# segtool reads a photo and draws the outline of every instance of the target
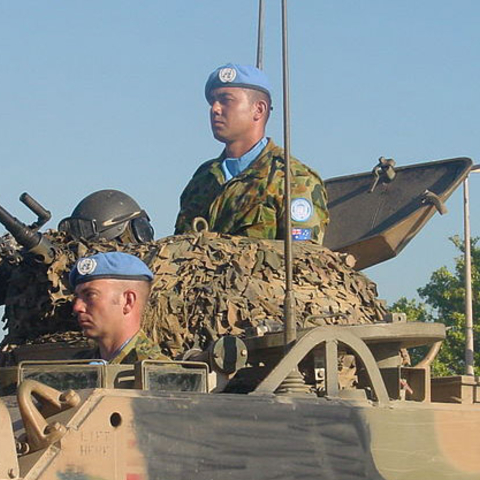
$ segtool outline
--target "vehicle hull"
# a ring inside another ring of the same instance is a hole
[[[61,440],[44,450],[23,456],[19,459],[21,474],[25,479],[126,480],[158,479],[181,480],[253,479],[270,480],[278,479],[393,480],[471,480],[480,478],[480,408],[476,405],[393,402],[386,406],[379,406],[366,400],[353,401],[305,396],[301,397],[266,395],[155,393],[126,390],[98,389],[81,393],[85,399],[80,406],[50,418],[48,422],[59,421],[67,426],[67,432]]]

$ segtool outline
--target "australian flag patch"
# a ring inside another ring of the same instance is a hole
[[[293,228],[292,231],[292,240],[296,241],[309,240],[311,239],[311,235],[312,235],[311,229],[305,228]]]

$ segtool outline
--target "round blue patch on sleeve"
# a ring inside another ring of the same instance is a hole
[[[313,212],[313,208],[312,204],[308,199],[302,198],[296,198],[292,200],[291,207],[291,216],[293,221],[298,222],[304,222],[308,221],[311,217]]]

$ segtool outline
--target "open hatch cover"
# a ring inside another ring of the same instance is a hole
[[[380,263],[397,255],[423,227],[436,211],[444,209],[443,204],[463,181],[469,173],[473,163],[470,158],[455,158],[395,168],[383,159],[373,172],[364,173],[333,178],[325,181],[329,201],[330,221],[323,244],[332,250],[352,254],[357,258],[356,269],[362,269]]]

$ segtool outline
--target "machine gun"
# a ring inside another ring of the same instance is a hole
[[[37,221],[28,226],[13,216],[0,205],[0,221],[6,229],[15,239],[18,244],[22,246],[29,252],[33,254],[46,264],[52,263],[55,257],[55,248],[50,241],[45,238],[38,230],[41,227],[51,218],[51,212],[47,210],[33,198],[26,192],[20,196],[20,201],[26,205],[31,211],[37,215]]]

